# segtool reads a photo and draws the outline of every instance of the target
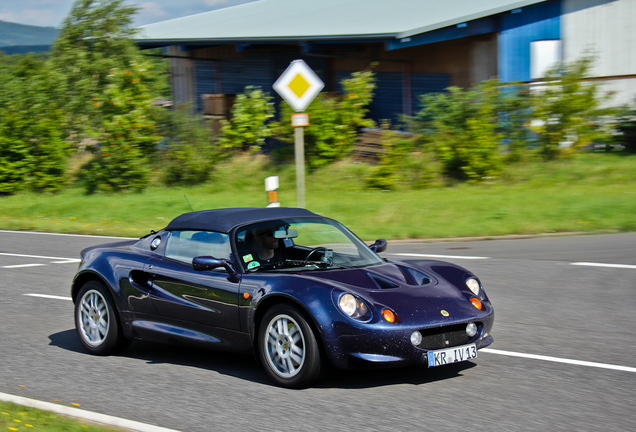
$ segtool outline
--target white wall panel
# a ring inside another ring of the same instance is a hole
[[[628,104],[636,106],[636,0],[563,0],[562,19],[562,34],[564,45],[564,61],[568,63],[579,59],[588,53],[595,55],[595,61],[590,75],[603,79],[602,90],[611,91],[615,94],[606,105],[613,106]]]
[[[592,75],[599,76],[636,75],[636,0],[563,0],[562,34],[564,41],[564,59],[567,63],[581,58],[588,51],[594,53],[597,58]]]

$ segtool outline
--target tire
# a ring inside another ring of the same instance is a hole
[[[314,333],[304,317],[297,309],[289,305],[276,305],[266,313],[259,328],[258,351],[260,361],[269,377],[280,386],[288,388],[303,388],[309,386],[319,378],[321,367],[321,357],[319,347]]]
[[[118,319],[114,303],[110,294],[104,285],[97,281],[89,281],[83,285],[79,292],[75,305],[75,322],[77,333],[81,343],[89,353],[96,355],[109,355],[118,352],[127,347],[130,341],[124,338]]]

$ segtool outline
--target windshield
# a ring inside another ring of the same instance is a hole
[[[383,263],[382,259],[345,227],[335,221],[319,218],[305,218],[262,222],[244,227],[237,231],[236,242],[240,263],[247,272],[265,271],[306,271],[324,269],[361,267]]]

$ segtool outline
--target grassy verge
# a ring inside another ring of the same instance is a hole
[[[309,174],[306,180],[306,207],[313,211],[340,220],[366,241],[381,237],[389,239],[438,238],[569,232],[636,231],[636,157],[607,154],[586,154],[558,162],[517,164],[511,165],[495,183],[478,185],[462,184],[455,186],[416,190],[381,191],[364,189],[364,179],[370,168],[364,164],[340,163]],[[137,236],[162,228],[174,217],[193,208],[197,210],[217,207],[266,206],[264,178],[270,175],[280,175],[279,200],[283,206],[296,206],[294,170],[288,166],[275,166],[259,158],[244,158],[218,167],[213,180],[206,184],[185,188],[153,187],[140,194],[88,195],[77,189],[69,189],[56,195],[23,194],[0,198],[0,229],[46,231],[102,235]]]
[[[70,418],[46,411],[5,402],[0,401],[0,430],[5,431],[35,431],[60,432],[122,432],[122,429],[98,425]]]

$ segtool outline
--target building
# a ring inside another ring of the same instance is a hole
[[[373,118],[396,120],[400,114],[412,115],[418,108],[418,95],[442,91],[449,86],[467,87],[486,79],[497,77],[503,82],[540,80],[546,69],[559,60],[570,62],[590,53],[597,57],[592,73],[595,79],[602,80],[605,89],[616,91],[612,104],[633,103],[636,90],[636,0],[279,0],[260,0],[237,6],[153,24],[141,27],[137,42],[141,48],[162,47],[171,59],[173,94],[176,104],[191,103],[202,111],[204,94],[233,94],[242,92],[247,85],[259,86],[273,94],[272,85],[293,59],[303,58],[326,84],[325,91],[337,92],[340,80],[353,72],[370,68],[376,73],[377,87],[371,113]]]

